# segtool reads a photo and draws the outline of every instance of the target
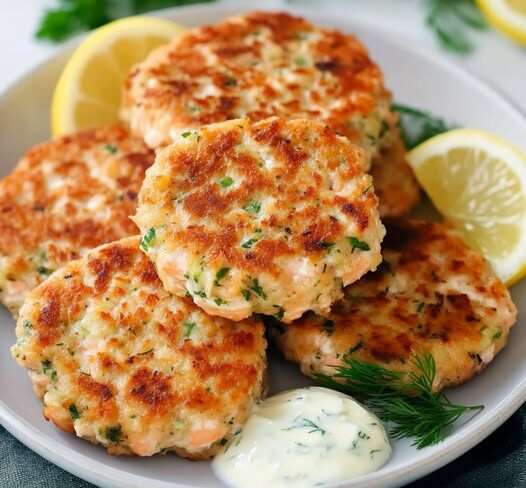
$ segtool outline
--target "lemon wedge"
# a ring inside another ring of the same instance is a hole
[[[507,141],[484,131],[463,129],[456,129],[434,137],[414,148],[407,156],[419,182],[437,208],[464,236],[468,244],[481,252],[492,265],[499,277],[508,285],[512,285],[526,274],[526,155]]]
[[[504,34],[520,44],[526,44],[526,4],[525,0],[477,0],[477,3],[490,24]]]
[[[137,16],[114,21],[92,32],[76,49],[67,64],[54,91],[51,110],[51,125],[54,136],[82,129],[100,126],[117,121],[121,98],[121,87],[132,66],[146,57],[151,50],[167,42],[184,31],[183,27],[171,21],[147,17]]]

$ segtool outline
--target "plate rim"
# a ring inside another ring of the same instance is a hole
[[[351,488],[371,488],[371,481],[382,486],[389,482],[408,483],[440,468],[463,454],[487,437],[511,416],[526,400],[526,378],[524,378],[488,412],[483,412],[466,420],[469,424],[464,431],[451,434],[435,450],[417,464],[409,460],[383,473],[379,471],[336,485]],[[57,447],[56,442],[25,420],[0,399],[0,424],[18,440],[47,460],[80,478],[104,488],[122,487],[127,488],[143,488],[147,483],[153,488],[196,488],[195,485],[182,484],[176,481],[170,482],[133,474],[127,471],[109,466],[80,453],[71,447],[60,445],[54,452],[53,447]],[[520,109],[498,90],[440,54],[434,55],[413,43],[403,43],[410,37],[397,35],[377,22],[359,19],[349,22],[372,31],[378,36],[433,63],[463,79],[506,107],[509,112],[516,118],[516,122],[526,128],[525,116]],[[178,18],[178,14],[199,16],[201,12],[216,11],[221,17],[253,10],[244,3],[227,1],[215,4],[166,8],[144,14],[150,16]],[[37,71],[64,55],[86,36],[82,35],[71,40],[41,61],[20,75],[0,92],[0,102]],[[307,5],[286,4],[280,1],[274,1],[257,10],[283,10],[318,18],[320,24],[333,20],[338,11],[334,8],[322,13]]]

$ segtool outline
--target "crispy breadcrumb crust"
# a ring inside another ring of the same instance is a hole
[[[201,130],[183,133],[177,142],[158,153],[155,164],[149,169],[140,193],[137,213],[134,218],[144,235],[143,248],[154,262],[165,288],[180,296],[189,295],[208,313],[238,320],[256,313],[275,315],[289,322],[309,309],[328,312],[332,303],[341,296],[341,287],[355,281],[366,272],[376,267],[380,260],[380,244],[385,232],[377,212],[377,201],[370,176],[365,174],[365,151],[323,125],[309,120],[286,121],[272,118],[255,123],[242,119],[204,126]]]
[[[309,314],[289,325],[277,324],[272,328],[272,334],[280,348],[288,359],[299,363],[303,372],[308,375],[319,373],[331,374],[346,355],[399,371],[413,371],[412,356],[424,352],[430,352],[436,361],[437,374],[434,386],[436,390],[467,381],[484,368],[506,344],[510,329],[516,320],[517,311],[504,284],[500,281],[480,254],[468,248],[455,232],[441,224],[413,221],[386,221],[387,233],[383,246],[384,261],[375,273],[371,273],[345,290],[345,298],[337,303],[326,317]]]
[[[64,430],[106,447],[111,454],[131,454],[145,456],[170,451],[192,459],[203,459],[213,456],[229,438],[235,434],[247,418],[255,401],[263,395],[263,380],[266,367],[264,329],[261,323],[255,319],[234,323],[224,319],[209,317],[188,299],[172,296],[163,289],[152,264],[139,249],[139,237],[131,237],[93,249],[81,260],[74,261],[57,271],[45,282],[30,293],[21,311],[16,330],[18,341],[11,351],[20,365],[28,369],[36,392],[43,400],[45,417]]]
[[[76,259],[95,246],[137,233],[137,227],[128,217],[135,212],[137,197],[147,167],[153,163],[154,154],[141,140],[130,135],[127,129],[120,125],[81,132],[38,145],[28,151],[11,174],[0,181],[0,300],[16,316],[28,292],[64,263]]]

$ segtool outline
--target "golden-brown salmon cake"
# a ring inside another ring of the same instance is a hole
[[[135,220],[143,235],[142,248],[155,263],[160,278],[167,290],[179,296],[190,295],[198,305],[210,314],[240,320],[254,313],[273,315],[290,322],[309,309],[327,313],[332,303],[342,296],[342,288],[377,266],[381,259],[380,246],[385,230],[379,219],[371,177],[365,173],[366,158],[363,150],[319,123],[308,120],[285,121],[272,118],[254,123],[241,119],[215,124],[181,134],[178,141],[158,153],[155,163],[148,171],[141,191]]]
[[[125,84],[122,115],[130,123],[132,130],[144,138],[151,147],[160,147],[178,140],[181,133],[206,124],[239,118],[260,120],[273,116],[289,119],[306,118],[324,122],[340,134],[363,146],[372,156],[379,155],[381,147],[388,147],[399,139],[396,127],[397,117],[391,110],[391,95],[385,87],[381,70],[371,59],[362,43],[355,37],[330,29],[318,28],[305,20],[286,13],[254,12],[246,15],[227,19],[217,24],[193,29],[150,54],[147,59],[134,68]],[[389,158],[379,157],[377,170],[387,173],[379,184],[402,181],[397,196],[410,187],[409,197],[393,198],[394,208],[389,200],[381,207],[390,215],[398,215],[409,210],[414,201],[411,197],[418,187],[405,160],[398,160],[399,165],[391,166]]]
[[[384,261],[375,273],[369,274],[345,290],[345,298],[337,303],[326,317],[309,314],[289,325],[275,323],[271,330],[278,345],[288,359],[300,363],[302,371],[309,376],[316,373],[335,374],[334,366],[339,365],[346,356],[380,365],[396,371],[409,371],[413,369],[412,358],[414,354],[432,353],[438,370],[433,388],[437,390],[466,381],[488,364],[506,343],[510,329],[516,319],[516,309],[505,286],[496,276],[482,256],[467,247],[457,234],[443,225],[420,221],[386,221],[387,234],[383,244]]]
[[[0,181],[0,301],[16,316],[28,292],[44,280],[55,269],[97,245],[137,233],[137,228],[129,218],[135,211],[137,196],[147,167],[153,163],[154,154],[142,141],[134,137],[123,126],[114,126],[102,129],[86,131],[62,137],[36,146],[27,152],[11,174]]]
[[[44,416],[62,429],[92,442],[105,446],[110,453],[149,456],[160,452],[173,451],[182,456],[197,459],[212,457],[244,423],[253,405],[263,394],[263,380],[266,367],[264,329],[261,323],[252,319],[237,323],[207,315],[186,298],[175,297],[164,290],[150,261],[139,249],[139,237],[129,237],[91,250],[84,258],[65,265],[30,293],[21,311],[16,330],[17,342],[11,351],[19,364],[28,369],[37,395],[42,398]]]

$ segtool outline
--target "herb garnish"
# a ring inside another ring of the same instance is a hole
[[[185,326],[184,336],[182,337],[187,338],[189,338],[190,337],[193,330],[196,325],[196,323],[194,322],[187,322],[189,321],[183,323],[184,328]]]
[[[312,433],[319,432],[323,436],[327,432],[311,420],[303,417],[296,417],[293,425],[287,428],[281,430],[287,431],[300,428],[306,428],[310,429],[307,433]]]
[[[467,54],[473,51],[474,46],[467,34],[469,29],[484,30],[489,28],[482,14],[476,6],[473,0],[428,0],[428,13],[426,21],[440,43],[445,49],[458,54]]]
[[[434,136],[452,129],[444,120],[429,113],[407,106],[399,104],[393,104],[392,109],[399,113],[400,118],[399,123],[403,142],[407,149],[411,149],[428,139]]]
[[[249,288],[262,298],[266,300],[267,296],[262,287],[261,287],[257,278],[252,279],[252,280]]]
[[[124,2],[117,2],[113,0],[58,0],[55,8],[46,10],[41,20],[36,34],[36,38],[49,40],[53,42],[60,42],[79,32],[96,28],[118,18],[173,6],[210,2],[215,0],[136,0]]]
[[[413,363],[417,371],[408,373],[390,370],[378,365],[360,361],[346,355],[342,366],[335,366],[335,374],[331,376],[320,374],[314,375],[314,379],[321,385],[351,394],[369,406],[383,421],[395,424],[390,433],[394,439],[409,437],[415,438],[413,444],[419,449],[440,442],[445,438],[448,429],[463,415],[470,412],[483,410],[484,406],[464,406],[451,403],[443,393],[433,393],[433,382],[436,376],[436,365],[432,355],[428,353],[413,358]]]
[[[105,150],[110,154],[116,154],[118,149],[117,146],[116,146],[112,144],[106,144],[104,147]]]
[[[104,435],[109,441],[113,443],[119,443],[122,437],[122,429],[120,425],[115,425],[117,426],[111,426],[106,428],[104,434]]]
[[[250,213],[257,214],[261,209],[261,203],[255,200],[250,200],[243,208],[244,210]]]
[[[368,243],[357,238],[353,236],[349,237],[348,238],[349,242],[352,248],[352,252],[353,252],[357,249],[365,251],[369,251],[370,247]]]
[[[69,406],[69,410],[72,420],[76,420],[80,418],[81,416],[75,404],[73,403]]]
[[[42,372],[51,379],[52,382],[55,382],[57,379],[57,373],[51,361],[49,360],[45,360],[41,362],[42,368]]]
[[[223,278],[229,273],[230,269],[229,267],[221,267],[216,273],[214,283],[215,286],[221,286],[220,283]]]
[[[246,301],[249,301],[251,296],[251,292],[245,289],[241,289],[241,293]]]
[[[140,248],[144,251],[147,252],[149,248],[156,236],[156,231],[154,227],[151,227],[146,233],[143,237],[140,244]]]
[[[44,266],[39,266],[37,269],[37,271],[40,275],[45,276],[51,275],[50,274],[54,271]]]
[[[225,177],[220,180],[219,181],[220,186],[224,188],[226,188],[230,186],[234,183],[234,181],[230,176],[226,176],[228,177]]]

